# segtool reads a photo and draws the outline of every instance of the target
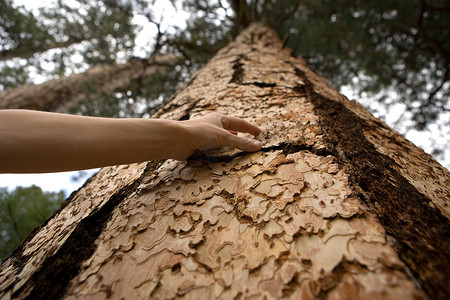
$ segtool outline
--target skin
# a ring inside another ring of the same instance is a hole
[[[262,131],[256,126],[242,119],[215,113],[187,121],[178,121],[158,119],[118,119],[80,116],[23,110],[0,110],[0,173],[33,173],[52,172],[87,169],[91,168],[169,158],[179,160],[185,160],[197,150],[206,150],[229,146],[250,152],[259,151],[262,146],[261,142],[240,137],[236,133],[241,132],[257,135]]]

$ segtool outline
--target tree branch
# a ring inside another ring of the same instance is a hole
[[[436,94],[440,91],[445,83],[449,78],[450,71],[449,58],[449,52],[443,47],[439,41],[433,38],[427,33],[423,27],[424,14],[427,10],[428,7],[425,0],[419,0],[420,7],[419,18],[417,22],[417,27],[418,31],[425,41],[429,43],[439,54],[443,60],[445,69],[443,78],[442,78],[441,82],[428,96],[427,102],[422,104],[420,108],[425,107],[433,104],[435,100],[434,98]]]

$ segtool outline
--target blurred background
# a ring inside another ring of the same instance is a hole
[[[368,0],[364,1],[346,0],[130,0],[0,0],[0,108],[17,107],[84,115],[121,118],[126,117],[149,117],[196,71],[252,21],[262,21],[277,31],[280,38],[294,53],[306,59],[312,69],[325,78],[344,95],[361,103],[375,115],[432,155],[445,167],[450,167],[450,106],[449,102],[450,0]],[[0,258],[5,259],[35,227],[43,223],[73,191],[97,170],[40,175],[0,174]]]

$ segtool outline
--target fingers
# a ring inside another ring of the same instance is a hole
[[[252,124],[242,119],[236,117],[228,116],[222,116],[222,122],[223,128],[229,130],[233,131],[249,133],[253,135],[258,135],[261,131],[261,129],[255,125]]]
[[[229,146],[240,149],[241,150],[249,152],[254,152],[258,151],[262,148],[262,144],[260,141],[242,138],[231,134],[227,134],[225,137],[225,142],[227,146]]]
[[[190,120],[184,122],[189,122],[205,129],[198,132],[200,134],[204,137],[202,142],[197,145],[197,149],[204,150],[223,147],[224,146],[230,146],[248,152],[255,152],[261,150],[262,146],[262,142],[255,140],[242,138],[237,135],[240,132],[249,133],[256,136],[261,132],[260,128],[238,117],[226,116],[216,112],[196,119]],[[206,128],[210,128],[207,131]]]

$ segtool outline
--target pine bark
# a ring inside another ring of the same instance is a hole
[[[289,49],[284,48],[274,32],[260,24],[252,24],[208,63],[158,112],[157,117],[183,120],[215,111],[244,118],[257,124],[263,129],[260,139],[266,144],[258,153],[246,153],[231,149],[204,152],[184,162],[168,160],[104,168],[66,201],[64,207],[31,235],[0,268],[0,298],[29,298],[105,299],[181,298],[196,299],[267,298],[320,299],[449,299],[449,215],[450,173],[421,150],[373,116],[359,104],[349,101],[309,69],[301,58],[291,57]]]
[[[104,93],[109,94],[118,89],[128,87],[133,80],[140,78],[144,78],[154,73],[167,67],[173,66],[180,61],[179,57],[170,54],[169,56],[159,57],[149,60],[137,59],[132,59],[128,62],[124,64],[97,66],[81,74],[75,74],[53,80],[37,85],[25,85],[15,89],[6,91],[0,93],[0,109],[27,109],[43,111],[62,112],[67,112],[69,108],[80,100],[94,93]]]

